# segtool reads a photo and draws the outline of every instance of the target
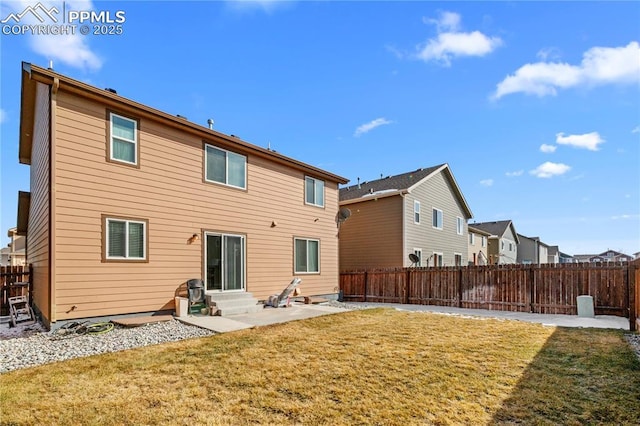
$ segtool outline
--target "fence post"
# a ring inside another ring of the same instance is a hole
[[[406,275],[406,279],[404,289],[404,304],[409,304],[409,290],[411,287],[410,282],[411,284],[411,278],[412,276],[410,267],[409,269],[408,267]]]
[[[364,289],[363,294],[364,302],[367,302],[367,288],[368,274],[366,270],[364,273]]]
[[[463,287],[462,285],[463,277],[463,266],[459,266],[457,285],[458,304],[458,308],[462,308]]]
[[[630,331],[636,331],[636,320],[638,313],[636,310],[638,307],[636,303],[636,296],[635,292],[636,286],[636,275],[637,267],[635,262],[628,264],[627,269],[627,282],[628,290],[627,288],[628,303],[629,313]]]
[[[530,267],[529,265],[529,278],[528,282],[530,289],[529,287],[530,307],[530,313],[536,313],[535,310],[535,300],[536,290],[535,292],[536,276],[535,271],[532,264]]]

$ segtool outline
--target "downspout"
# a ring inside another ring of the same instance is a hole
[[[49,164],[50,166],[49,174],[50,172],[49,217],[49,264],[50,268],[49,275],[50,284],[49,303],[51,311],[50,314],[50,322],[56,322],[56,269],[55,264],[56,258],[56,254],[55,250],[56,246],[55,238],[56,188],[55,155],[57,103],[57,95],[60,85],[59,77],[54,77],[53,83],[51,87],[50,118],[49,146],[50,152]]]
[[[406,231],[406,200],[405,195],[408,193],[405,191],[401,191],[400,194],[402,201],[402,218],[401,222],[402,230],[402,255],[401,253],[402,261],[402,267],[405,267],[405,256],[407,252]]]

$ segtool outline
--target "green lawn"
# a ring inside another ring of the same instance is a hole
[[[388,308],[347,313],[81,359],[7,373],[0,376],[0,417],[2,424],[98,424],[102,425],[141,424],[399,424],[617,424],[640,425],[640,363],[618,330],[564,329],[511,321],[469,319],[434,314],[399,312]]]

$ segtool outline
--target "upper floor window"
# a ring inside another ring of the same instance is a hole
[[[501,241],[501,249],[504,250],[505,246],[505,245],[504,241]]]
[[[432,225],[434,228],[441,229],[443,228],[443,214],[442,210],[437,209],[433,207],[433,214]]]
[[[513,251],[513,244],[511,243],[509,243],[509,251]]]
[[[456,230],[458,235],[463,235],[463,230],[464,228],[463,223],[464,223],[462,218],[461,217],[457,217],[456,220]]]
[[[109,144],[110,160],[126,163],[134,166],[138,164],[138,139],[137,135],[138,121],[118,115],[114,113],[109,113],[110,127]]]
[[[133,260],[144,261],[147,257],[147,220],[136,220],[113,218],[105,217],[105,237],[104,247],[106,260]]]
[[[481,243],[482,247],[486,247],[486,238],[487,237],[483,236],[481,238]]]
[[[414,223],[419,224],[420,222],[420,202],[418,201],[414,201]]]
[[[305,179],[305,203],[307,204],[314,205],[320,207],[324,207],[324,181],[313,178],[307,176]]]
[[[469,233],[469,243],[472,245],[476,244],[475,243],[475,234],[471,233]]]
[[[246,189],[246,164],[247,160],[246,156],[229,151],[214,147],[210,145],[205,145],[206,158],[205,161],[205,178],[207,181],[219,183],[239,188]]]
[[[319,240],[311,239],[304,239],[294,238],[294,257],[295,273],[319,273],[320,254],[319,245]]]

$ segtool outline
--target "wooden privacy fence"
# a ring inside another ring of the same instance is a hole
[[[637,261],[632,263],[597,263],[525,265],[503,265],[415,268],[378,269],[363,271],[341,272],[340,277],[340,288],[345,301],[417,304],[549,314],[577,314],[577,295],[589,295],[593,297],[596,315],[613,315],[627,317],[635,323],[637,310],[634,302],[637,271],[640,265]]]
[[[0,266],[0,287],[1,291],[0,310],[0,315],[4,316],[9,315],[8,302],[8,297],[11,297],[21,295],[24,290],[26,295],[26,290],[21,286],[15,286],[14,283],[29,283],[28,288],[29,300],[30,306],[32,303],[32,270],[30,265],[24,266]]]

